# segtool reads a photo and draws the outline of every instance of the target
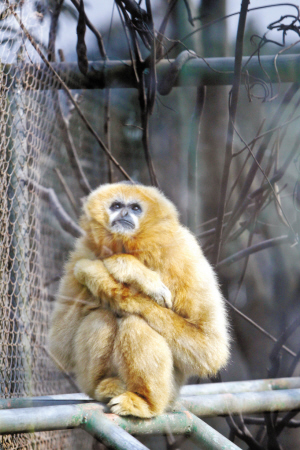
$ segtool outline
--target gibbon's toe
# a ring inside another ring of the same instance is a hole
[[[138,395],[128,391],[118,396],[113,398],[108,404],[114,414],[122,415],[126,416],[127,415],[132,415],[137,417],[146,418],[150,418],[154,415],[151,411],[149,405],[140,397]]]
[[[95,392],[94,396],[96,400],[101,401],[106,401],[114,397],[118,396],[126,391],[126,387],[125,385],[119,378],[115,377],[111,377],[109,378],[103,379],[98,385],[96,389],[95,388]]]

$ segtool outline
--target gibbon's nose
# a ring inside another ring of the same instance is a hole
[[[121,212],[120,211],[120,216],[121,218],[126,217],[129,213],[128,209],[127,208],[123,208]]]

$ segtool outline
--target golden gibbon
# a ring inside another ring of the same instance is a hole
[[[227,362],[229,351],[229,339],[227,318],[223,300],[214,271],[203,254],[197,241],[188,229],[180,224],[175,206],[157,188],[123,183],[102,185],[88,196],[80,222],[85,234],[76,241],[75,248],[66,263],[53,314],[50,332],[50,350],[65,368],[74,372],[80,388],[90,396],[100,401],[108,401],[113,413],[148,418],[164,412],[175,400],[180,386],[192,375],[204,377],[216,374]]]

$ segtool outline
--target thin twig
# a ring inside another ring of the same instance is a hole
[[[47,202],[50,207],[53,214],[56,218],[63,229],[67,232],[73,236],[77,238],[83,235],[83,231],[73,220],[67,213],[62,206],[57,197],[55,191],[51,188],[46,188],[40,185],[33,181],[28,180],[27,185],[29,190],[32,190],[38,194],[43,200]]]
[[[236,221],[241,217],[243,205],[253,182],[255,176],[258,169],[257,163],[261,163],[262,160],[268,145],[271,138],[271,133],[265,134],[263,141],[260,146],[257,152],[254,160],[250,169],[247,174],[246,179],[242,188],[240,192],[239,197],[235,205],[233,212],[228,221],[228,225],[224,231],[224,238],[226,238],[230,232]],[[287,106],[295,94],[298,90],[300,86],[298,83],[294,83],[288,90],[285,95],[282,101],[274,115],[271,121],[271,129],[275,128],[282,116],[284,107],[288,107]],[[251,143],[246,146],[248,148]]]
[[[104,133],[106,137],[106,141],[108,150],[111,152],[111,124],[110,105],[110,101],[111,97],[110,93],[110,89],[106,88],[104,93],[105,97],[104,106],[104,116],[105,120],[104,125]],[[109,183],[113,183],[113,168],[111,160],[107,157],[108,171],[108,179]]]
[[[215,244],[212,259],[215,266],[219,261],[222,239],[223,227],[227,192],[230,168],[232,160],[233,139],[234,133],[234,127],[237,109],[237,105],[238,101],[241,78],[243,47],[244,34],[248,7],[250,0],[242,0],[239,22],[237,34],[235,56],[234,77],[231,95],[229,111],[229,118],[227,136],[225,154],[225,159],[221,184],[220,191],[216,228]]]
[[[83,0],[80,0],[80,4],[78,20],[77,29],[77,43],[76,47],[78,66],[79,70],[85,75],[87,74],[89,65],[87,55],[87,49],[85,41],[86,26],[84,4]]]
[[[107,57],[103,41],[102,37],[100,33],[93,25],[88,18],[85,12],[84,13],[85,21],[86,25],[94,34],[97,40],[99,50],[102,57],[102,58],[107,59]],[[76,0],[70,0],[79,12],[80,6],[80,5],[78,1]]]
[[[41,345],[41,347],[47,355],[56,364],[70,384],[75,390],[75,392],[81,392],[81,390],[77,384],[65,369],[62,365],[52,353],[52,352],[43,345]]]
[[[233,305],[228,301],[225,299],[226,304],[245,320],[252,325],[263,334],[271,340],[276,343],[277,339],[269,333],[263,328],[250,318]],[[289,354],[294,357],[296,357],[296,353],[291,350],[287,346],[283,345],[282,348],[284,350]]]
[[[56,168],[54,169],[59,180],[63,188],[72,207],[74,212],[75,212],[76,216],[78,216],[78,204],[77,204],[73,195],[67,184],[67,183],[63,176],[61,172],[58,168]]]
[[[85,194],[87,195],[91,192],[91,188],[80,163],[75,145],[69,130],[69,123],[64,117],[60,104],[59,95],[57,91],[52,91],[52,96],[54,104],[54,108],[57,119],[57,121],[69,159],[72,168],[77,178],[79,184]],[[48,60],[53,62],[56,60],[55,53],[55,43],[59,16],[63,2],[61,1],[55,4],[51,17],[50,31],[49,35],[48,52]],[[60,56],[64,57],[61,51]]]
[[[224,266],[229,265],[242,259],[249,256],[249,255],[263,250],[269,248],[280,245],[289,243],[292,244],[291,237],[288,235],[284,235],[282,236],[266,240],[238,252],[226,258],[219,262],[216,266],[218,269]]]

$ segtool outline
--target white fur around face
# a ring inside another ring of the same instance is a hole
[[[109,203],[106,208],[109,219],[109,227],[112,232],[120,234],[130,234],[135,233],[139,229],[140,223],[140,219],[144,214],[145,208],[140,199],[127,197],[123,197],[119,196]],[[136,203],[140,205],[142,209],[140,213],[136,214],[128,208],[127,209],[128,215],[133,223],[135,228],[129,228],[125,227],[122,223],[118,222],[114,223],[114,222],[121,213],[122,217],[122,214],[120,210],[112,211],[110,208],[111,204],[115,202],[119,202],[125,205],[128,205]]]

